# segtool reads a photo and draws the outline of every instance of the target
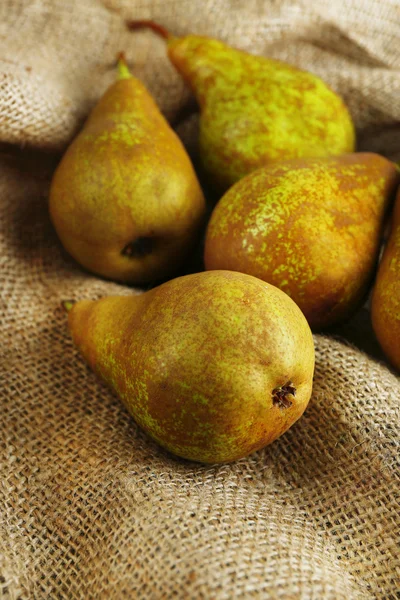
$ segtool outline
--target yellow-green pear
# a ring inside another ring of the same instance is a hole
[[[231,47],[221,41],[196,35],[174,36],[160,26],[150,21],[134,21],[127,24],[130,29],[149,27],[166,39],[169,59],[190,86],[200,106],[200,127],[199,150],[203,165],[215,187],[223,191],[245,175],[263,165],[294,158],[336,155],[354,151],[355,145],[355,134],[352,120],[343,100],[317,76],[280,61],[247,53]]]
[[[372,153],[356,153],[337,157],[292,160],[259,169],[238,182],[224,195],[215,208],[208,225],[204,253],[206,269],[228,269],[250,274],[271,283],[286,292],[300,307],[312,327],[317,329],[335,324],[347,318],[362,303],[371,281],[378,257],[383,224],[387,210],[399,181],[399,174],[395,165],[387,159]]]
[[[175,271],[185,259],[189,250],[194,246],[205,215],[204,198],[190,160],[181,142],[160,112],[155,102],[143,84],[130,74],[124,60],[120,56],[118,79],[106,92],[92,111],[83,129],[69,147],[55,172],[50,191],[50,210],[52,221],[65,248],[78,262],[89,270],[104,277],[125,282],[140,283],[163,278]]]
[[[248,275],[226,271],[214,271],[194,274],[174,279],[141,295],[107,297],[96,301],[83,300],[72,306],[67,303],[70,330],[74,341],[88,363],[116,392],[138,424],[158,443],[180,457],[207,463],[216,463],[235,460],[265,446],[282,434],[302,415],[310,399],[314,367],[314,348],[312,335],[306,320],[297,306],[287,295],[273,286]]]
[[[372,296],[371,309],[372,322],[376,336],[388,358],[396,368],[400,371],[400,188],[396,200],[389,238],[380,264]]]

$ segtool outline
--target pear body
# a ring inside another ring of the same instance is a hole
[[[340,157],[295,160],[259,169],[235,184],[222,198],[214,210],[208,226],[205,245],[205,265],[207,269],[228,269],[250,274],[271,283],[286,292],[300,307],[312,327],[316,329],[332,325],[346,318],[360,305],[368,288],[378,256],[381,233],[386,211],[399,180],[399,176],[395,165],[377,154],[351,154]]]
[[[372,296],[371,309],[373,328],[380,344],[389,359],[396,368],[400,371],[400,189],[397,194],[389,238],[380,263]]]
[[[139,425],[160,444],[178,456],[206,463],[215,463],[235,460],[269,444],[288,429],[303,413],[311,396],[314,365],[314,347],[310,329],[302,313],[289,297],[274,287],[248,275],[223,271],[189,275],[172,280],[139,296],[105,298],[98,301],[80,301],[69,311],[69,325],[75,343],[91,367],[115,390]]]
[[[65,249],[81,264],[89,270],[110,279],[135,283],[141,283],[165,277],[178,267],[194,244],[203,223],[205,208],[204,198],[189,158],[183,146],[162,115],[146,88],[135,77],[127,76],[113,83],[92,112],[82,130],[68,148],[54,175],[50,193],[50,215]]]
[[[263,165],[295,158],[337,155],[353,151],[355,144],[354,126],[348,111],[341,98],[316,76],[279,61],[249,54],[232,48],[219,41],[199,36],[190,35],[183,38],[171,38],[168,43],[169,58],[191,87],[199,103],[201,112],[199,145],[202,164],[217,189],[223,191],[247,174]]]

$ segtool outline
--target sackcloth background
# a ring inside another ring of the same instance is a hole
[[[72,345],[60,303],[64,299],[95,298],[113,293],[132,294],[133,289],[105,281],[82,270],[63,250],[48,218],[47,198],[53,167],[97,100],[114,78],[116,53],[124,49],[133,72],[145,82],[196,160],[197,119],[190,93],[166,58],[164,43],[149,32],[128,33],[123,19],[154,18],[178,35],[193,32],[215,37],[248,51],[282,59],[322,76],[346,101],[357,125],[358,149],[378,152],[400,161],[400,3],[396,0],[267,0],[2,0],[0,4],[0,450],[0,596],[6,600],[45,599],[230,599],[234,598],[293,599],[395,599],[400,597],[399,399],[400,381],[384,361],[371,332],[367,308],[333,333],[315,336],[317,359],[314,392],[306,414],[289,432],[271,446],[231,465],[203,466],[173,458],[142,434],[116,397],[90,372]]]

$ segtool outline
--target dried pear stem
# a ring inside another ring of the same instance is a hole
[[[67,314],[70,310],[71,310],[75,303],[74,301],[64,301],[60,303]]]
[[[156,33],[159,36],[166,40],[170,40],[173,37],[167,29],[155,22],[150,20],[133,20],[131,21],[126,21],[126,25],[129,30],[150,29]]]

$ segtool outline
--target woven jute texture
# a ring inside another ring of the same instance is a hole
[[[397,599],[400,594],[399,410],[400,380],[378,356],[365,309],[333,336],[315,336],[317,359],[314,392],[306,414],[288,433],[266,449],[234,464],[206,467],[173,458],[144,436],[117,399],[89,370],[72,345],[60,303],[64,299],[94,298],[115,293],[130,294],[136,291],[95,277],[82,270],[62,249],[48,217],[47,200],[50,176],[60,155],[114,75],[115,53],[124,49],[135,74],[142,77],[195,156],[197,116],[181,118],[192,104],[190,94],[166,59],[164,44],[149,32],[128,33],[123,26],[124,18],[154,18],[178,34],[193,31],[215,37],[252,52],[281,58],[319,74],[345,97],[356,122],[360,149],[377,151],[393,159],[400,159],[400,7],[397,0],[316,0],[310,1],[211,0],[1,0],[0,9],[0,319],[1,326],[0,405],[0,595],[6,599],[230,599],[234,598],[293,599]]]

